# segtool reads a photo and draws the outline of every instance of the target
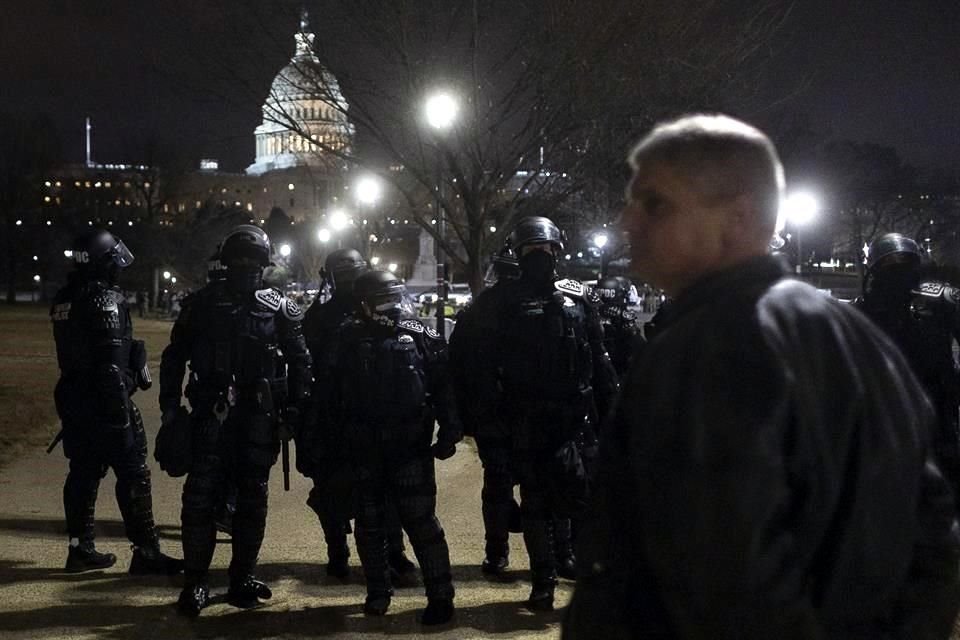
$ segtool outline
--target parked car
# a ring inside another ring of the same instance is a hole
[[[448,290],[448,302],[453,305],[458,306],[466,305],[472,301],[472,294],[468,284],[451,284]],[[422,292],[417,298],[418,304],[432,304],[436,302],[437,298],[437,294],[435,290]]]

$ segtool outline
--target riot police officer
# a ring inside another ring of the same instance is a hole
[[[953,488],[955,497],[960,501],[960,429],[958,425],[958,407],[960,403],[960,377],[952,349],[953,340],[960,337],[960,290],[939,278],[929,277],[924,273],[921,250],[915,241],[899,233],[888,233],[875,240],[870,246],[862,296],[856,302],[857,306],[888,334],[904,353],[934,404],[938,416],[939,430],[934,437],[934,444],[942,470]]]
[[[341,434],[335,434],[332,425],[327,428],[306,429],[298,442],[297,461],[299,469],[315,483],[306,502],[318,516],[327,546],[328,561],[326,574],[344,580],[349,576],[347,537],[351,513],[353,481],[349,474],[349,462],[337,444]],[[333,252],[327,257],[322,275],[328,280],[334,294],[326,303],[312,305],[307,311],[303,323],[304,336],[312,357],[314,378],[313,407],[310,419],[322,423],[331,419],[325,410],[336,401],[335,395],[338,389],[333,376],[342,328],[355,319],[360,310],[359,304],[353,294],[353,282],[367,270],[367,263],[356,249],[341,249]],[[388,522],[387,533],[389,565],[399,575],[408,575],[416,566],[406,557],[401,526],[392,501],[388,501]]]
[[[267,512],[268,476],[279,450],[278,417],[294,430],[311,388],[310,359],[301,331],[302,310],[276,289],[262,288],[262,269],[270,263],[270,241],[259,227],[241,224],[224,237],[219,257],[226,268],[224,279],[214,281],[186,299],[162,357],[160,402],[164,429],[176,422],[181,400],[181,387],[187,362],[191,371],[186,391],[192,408],[190,423],[194,433],[191,466],[183,491],[182,536],[185,559],[185,584],[178,602],[179,612],[194,617],[209,603],[207,576],[215,545],[215,512],[227,487],[236,486],[237,503],[233,521],[228,603],[241,608],[251,607],[272,596],[269,587],[253,576],[263,537]]]
[[[151,476],[146,462],[147,444],[141,414],[131,397],[138,388],[145,389],[151,385],[143,342],[132,339],[132,324],[126,299],[116,283],[120,270],[132,264],[133,256],[120,239],[99,228],[79,236],[73,244],[73,257],[76,267],[67,285],[57,292],[51,312],[60,376],[55,389],[55,402],[61,421],[64,452],[70,463],[63,496],[69,543],[66,571],[75,572],[111,567],[117,559],[113,554],[97,552],[94,543],[94,511],[100,480],[110,468],[116,475],[116,497],[133,550],[130,573],[139,574],[156,573],[177,574],[183,564],[161,553],[152,511]]]
[[[424,625],[442,624],[452,619],[454,593],[447,542],[436,513],[436,487],[434,458],[444,460],[454,455],[461,433],[446,382],[447,347],[438,333],[410,317],[413,313],[403,285],[389,272],[368,270],[354,282],[354,294],[361,304],[359,319],[344,329],[335,370],[338,389],[334,423],[347,444],[358,479],[358,510],[356,516],[356,541],[368,588],[363,612],[375,616],[384,615],[390,605],[392,590],[384,533],[386,494],[394,498],[400,519],[420,563],[428,604],[420,619]],[[435,422],[439,423],[437,442],[431,446]]]
[[[599,312],[604,333],[604,343],[618,376],[623,377],[629,367],[633,350],[642,339],[640,335],[638,318],[636,314],[628,308],[632,284],[629,279],[621,276],[608,276],[601,279],[594,290],[600,301]]]
[[[520,486],[524,539],[530,560],[533,585],[527,606],[534,611],[552,610],[557,573],[553,517],[578,515],[586,498],[589,464],[596,442],[594,427],[611,402],[617,387],[617,378],[603,344],[603,332],[593,299],[581,282],[558,278],[556,271],[557,254],[564,248],[561,233],[551,220],[539,216],[520,219],[511,236],[511,245],[517,252],[521,274],[518,279],[505,283],[494,304],[476,316],[477,352],[481,354],[474,384],[476,397],[485,399],[487,407],[476,414],[477,429],[511,440],[511,463]]]
[[[512,529],[522,533],[522,524],[518,526],[519,508],[513,497],[514,478],[511,469],[511,441],[509,432],[496,422],[493,415],[484,415],[492,409],[488,398],[481,397],[476,393],[475,376],[485,370],[483,360],[486,356],[478,348],[481,337],[477,332],[477,317],[491,313],[504,290],[505,284],[520,277],[519,265],[513,249],[506,245],[492,259],[484,279],[488,287],[477,295],[472,303],[459,312],[449,345],[451,378],[465,435],[474,436],[483,469],[483,484],[481,492],[482,515],[485,534],[485,556],[480,568],[484,574],[494,577],[505,577],[509,564],[509,534]]]

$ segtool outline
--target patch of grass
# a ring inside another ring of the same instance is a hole
[[[45,446],[60,429],[53,399],[53,390],[59,375],[51,323],[46,306],[35,304],[0,305],[0,468],[28,450],[36,450]],[[134,318],[134,337],[145,341],[152,370],[156,377],[161,352],[168,342],[171,322]]]

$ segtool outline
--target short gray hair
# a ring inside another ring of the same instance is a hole
[[[629,162],[635,173],[660,165],[666,165],[690,180],[700,195],[710,202],[722,202],[743,195],[751,196],[759,208],[764,220],[775,226],[784,187],[783,168],[772,141],[760,130],[741,121],[725,115],[695,114],[659,124],[635,146],[630,155]]]

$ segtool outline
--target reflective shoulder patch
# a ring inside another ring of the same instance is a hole
[[[71,303],[69,302],[56,304],[52,307],[51,316],[53,321],[64,321],[68,320],[71,307]]]
[[[943,293],[946,287],[945,284],[938,282],[922,282],[917,288],[913,290],[913,293],[925,296],[934,297],[940,297]]]
[[[272,288],[257,290],[254,295],[257,301],[274,311],[280,310],[284,297],[279,290]]]
[[[414,343],[414,338],[410,335],[405,333],[400,335],[399,335],[397,339],[399,343]]]
[[[282,309],[285,317],[292,321],[301,321],[304,317],[304,311],[296,302],[285,297],[284,296]]]
[[[398,327],[417,333],[424,333],[424,326],[418,321],[410,319],[401,319],[397,324]]]
[[[554,283],[555,288],[562,293],[578,297],[584,297],[586,293],[586,289],[585,285],[578,281],[570,279],[561,279]]]
[[[440,334],[435,330],[429,326],[425,326],[424,329],[427,336],[433,339],[441,339]]]
[[[118,312],[118,304],[116,298],[108,291],[104,291],[95,296],[92,301],[95,310],[105,313],[114,313]]]

